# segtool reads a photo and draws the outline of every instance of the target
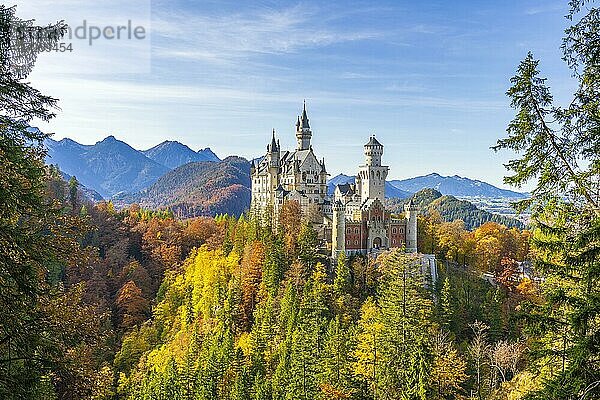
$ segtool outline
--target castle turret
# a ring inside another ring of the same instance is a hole
[[[417,206],[413,202],[411,198],[408,203],[404,205],[405,217],[407,222],[406,227],[406,251],[410,253],[415,253],[418,251],[417,246],[417,217],[418,211]]]
[[[280,151],[279,144],[275,137],[275,129],[273,129],[272,135],[272,139],[271,143],[267,147],[267,152],[266,156],[269,163],[269,168],[278,168],[280,160]]]
[[[307,116],[306,104],[304,101],[304,105],[302,115],[298,117],[296,125],[297,150],[309,150],[311,146],[312,131],[310,129],[309,120]]]
[[[331,255],[333,259],[337,259],[340,253],[345,252],[345,214],[346,206],[340,201],[338,200],[334,202],[332,207],[333,211],[332,232],[332,251]]]
[[[368,199],[379,199],[383,204],[385,196],[385,182],[390,167],[381,165],[383,150],[383,145],[372,135],[368,143],[364,145],[364,149],[366,160],[364,165],[360,166],[356,181],[357,185],[360,189],[362,203]]]

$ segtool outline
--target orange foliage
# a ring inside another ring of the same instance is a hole
[[[263,243],[259,241],[255,241],[245,246],[243,258],[241,264],[241,277],[243,297],[242,304],[244,315],[244,320],[249,328],[250,327],[255,306],[257,303],[258,292],[262,277],[262,269],[265,258],[265,247]]]
[[[287,256],[291,256],[296,253],[297,249],[296,250],[297,241],[301,228],[301,211],[300,204],[296,201],[288,201],[283,204],[279,214],[279,224],[282,230],[284,237],[284,243]]]
[[[141,289],[136,285],[134,281],[130,280],[119,290],[116,301],[117,312],[120,320],[120,326],[125,329],[129,329],[138,324],[142,323],[147,319],[149,310],[149,302],[143,295]]]
[[[332,385],[328,383],[322,383],[320,387],[324,399],[338,400],[339,399],[347,399],[351,398],[351,393],[336,388]]]

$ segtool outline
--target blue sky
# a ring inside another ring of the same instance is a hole
[[[82,67],[66,55],[44,54],[29,79],[35,86],[61,100],[61,113],[49,124],[37,123],[42,130],[55,133],[55,138],[68,137],[89,145],[111,134],[141,150],[168,139],[180,141],[195,149],[210,147],[221,157],[233,154],[250,157],[262,154],[274,127],[285,147],[294,147],[294,122],[305,98],[313,131],[313,144],[318,156],[326,158],[330,174],[353,174],[363,158],[362,147],[372,133],[385,145],[384,161],[391,166],[390,178],[403,178],[435,172],[477,178],[502,186],[503,165],[511,154],[496,154],[488,148],[502,135],[513,113],[504,94],[520,60],[531,50],[541,61],[541,67],[557,99],[567,102],[573,84],[567,68],[560,59],[560,42],[566,23],[567,1],[542,0],[472,1],[352,1],[348,2],[284,1],[171,1],[149,2],[151,50],[147,72],[121,73],[117,65],[128,62],[127,54],[99,48],[96,56],[109,66],[100,68]],[[90,2],[28,0],[18,3],[18,15],[45,23],[69,16],[87,18],[136,19],[137,11],[123,7],[100,9]]]

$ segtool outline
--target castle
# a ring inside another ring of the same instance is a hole
[[[369,254],[388,249],[404,247],[407,252],[417,252],[417,209],[411,201],[404,206],[404,218],[396,218],[384,207],[385,183],[390,167],[382,165],[383,146],[373,135],[364,146],[365,164],[360,166],[354,182],[336,186],[333,199],[327,195],[327,174],[324,158],[319,160],[313,150],[311,143],[312,134],[305,104],[303,110],[296,122],[296,133],[297,145],[295,151],[282,151],[274,130],[265,155],[260,161],[252,163],[251,171],[252,191],[251,212],[264,216],[269,210],[275,217],[286,201],[298,201],[304,218],[311,222],[323,241],[330,249],[332,258],[337,258],[340,253],[353,254]]]

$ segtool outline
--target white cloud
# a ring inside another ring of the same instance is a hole
[[[342,30],[320,25],[319,9],[297,5],[292,7],[226,15],[194,15],[179,13],[158,13],[153,20],[153,33],[162,39],[156,46],[155,55],[163,57],[179,57],[210,61],[221,61],[241,58],[254,55],[294,53],[302,49],[325,46],[338,43],[381,38],[385,33],[375,30]]]
[[[561,1],[560,3],[554,4],[546,4],[535,7],[532,7],[525,10],[525,15],[535,15],[560,11],[567,12],[568,7],[565,3]]]

